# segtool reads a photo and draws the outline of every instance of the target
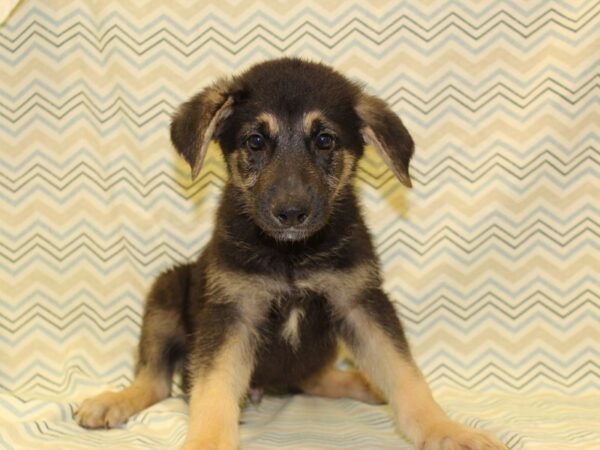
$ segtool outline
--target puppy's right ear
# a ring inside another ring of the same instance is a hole
[[[227,79],[221,79],[203,90],[179,107],[172,120],[170,129],[171,141],[178,152],[188,163],[192,170],[192,180],[197,177],[201,169],[210,142],[215,136],[221,122],[232,113],[234,100],[231,92],[232,82]]]

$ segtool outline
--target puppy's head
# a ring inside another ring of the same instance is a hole
[[[171,124],[171,138],[175,147],[191,166],[193,178],[199,174],[210,140],[217,140],[224,154],[231,181],[240,190],[244,204],[244,212],[249,214],[260,228],[276,239],[291,241],[307,238],[326,224],[336,202],[352,178],[366,141],[377,148],[385,161],[402,183],[410,187],[409,163],[414,147],[412,139],[400,120],[382,100],[364,93],[360,87],[325,65],[294,59],[280,59],[258,64],[241,75],[230,79],[222,79],[205,89],[180,107]]]

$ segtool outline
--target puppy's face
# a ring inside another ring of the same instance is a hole
[[[174,145],[192,167],[194,175],[198,174],[209,140],[217,139],[225,156],[232,184],[239,188],[243,198],[243,213],[249,214],[260,228],[277,240],[293,241],[307,238],[325,225],[338,199],[353,176],[358,159],[362,156],[365,140],[375,145],[402,181],[409,185],[408,163],[413,151],[412,140],[400,121],[381,100],[368,96],[356,85],[326,66],[295,59],[282,59],[259,64],[238,77],[216,83],[182,106],[173,120],[171,135]]]
[[[239,114],[234,113],[229,121],[222,145],[233,182],[243,192],[247,210],[262,229],[275,238],[281,240],[298,240],[309,236],[326,223],[335,200],[354,172],[356,162],[362,152],[361,137],[357,129],[358,118],[352,117],[345,123],[328,117],[321,109],[301,108],[293,114],[270,109],[258,103],[259,108],[241,106]]]
[[[289,66],[280,67],[275,73],[267,67],[259,66],[238,79],[238,93],[232,113],[224,122],[219,135],[219,140],[227,161],[232,181],[242,191],[247,211],[264,231],[279,240],[296,240],[306,238],[325,225],[336,199],[354,173],[356,162],[363,152],[363,141],[360,132],[360,120],[354,109],[354,87],[341,77],[332,77],[330,73],[308,76]]]

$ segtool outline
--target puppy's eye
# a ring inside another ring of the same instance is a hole
[[[316,141],[316,147],[321,150],[331,150],[334,146],[335,142],[335,138],[331,135],[326,133],[322,133],[317,136]]]
[[[266,144],[264,139],[261,135],[257,134],[253,134],[251,135],[250,135],[246,142],[247,147],[251,150],[256,151],[258,151],[264,149],[265,145]]]

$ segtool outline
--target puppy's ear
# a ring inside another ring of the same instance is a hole
[[[389,107],[384,101],[376,97],[361,93],[356,106],[356,111],[362,122],[361,132],[365,142],[374,146],[378,151],[386,163],[399,180],[407,187],[412,187],[409,172],[409,163],[414,151],[414,141],[400,119]]]
[[[234,100],[232,93],[232,81],[225,79],[221,79],[203,90],[179,107],[172,120],[170,129],[171,141],[178,152],[189,164],[192,170],[192,179],[196,178],[200,171],[210,142],[216,135],[220,124],[232,113]]]

